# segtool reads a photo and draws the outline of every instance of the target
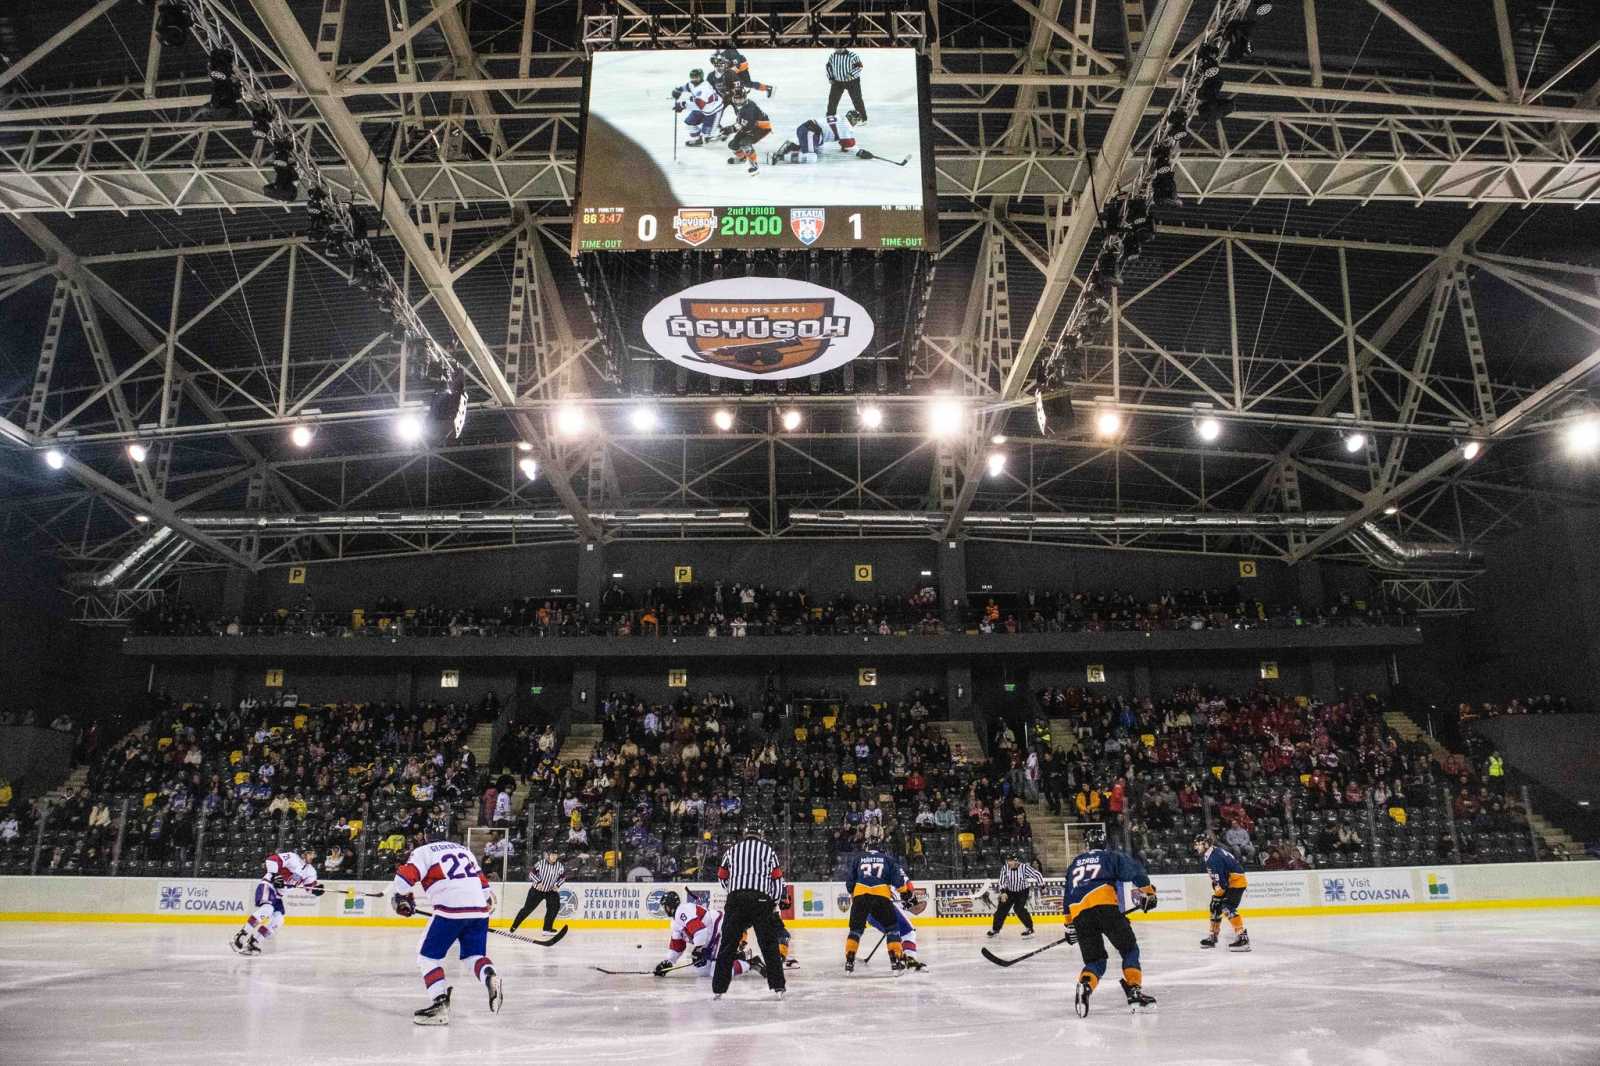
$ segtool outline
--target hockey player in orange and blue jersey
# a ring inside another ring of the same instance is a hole
[[[1248,933],[1238,910],[1248,883],[1243,866],[1233,854],[1219,845],[1208,835],[1201,835],[1194,840],[1194,849],[1203,861],[1213,886],[1213,894],[1210,906],[1209,935],[1200,942],[1203,949],[1217,946],[1221,919],[1223,915],[1227,916],[1236,937],[1226,945],[1231,951],[1246,952],[1251,951]]]
[[[898,974],[906,970],[900,928],[900,917],[893,903],[894,893],[908,904],[914,897],[913,885],[898,862],[870,840],[864,850],[852,859],[846,879],[846,890],[852,897],[846,946],[845,971],[853,972],[859,942],[869,920],[875,918],[877,926],[885,931],[892,971]]]
[[[1066,940],[1080,945],[1083,965],[1074,993],[1074,1009],[1081,1018],[1087,1015],[1090,997],[1104,974],[1108,955],[1103,941],[1109,939],[1121,956],[1123,976],[1120,982],[1130,1006],[1136,1012],[1154,1005],[1156,999],[1143,992],[1139,948],[1133,929],[1120,905],[1118,883],[1131,882],[1138,891],[1137,906],[1143,910],[1153,910],[1159,900],[1144,868],[1129,855],[1104,848],[1104,830],[1095,826],[1086,833],[1087,850],[1075,857],[1068,867],[1065,886]]]

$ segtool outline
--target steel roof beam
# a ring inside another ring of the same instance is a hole
[[[384,203],[383,216],[419,279],[424,283],[498,406],[512,407],[518,402],[495,355],[491,352],[453,286],[450,269],[436,258],[422,231],[411,216],[404,195],[383,198],[384,176],[359,127],[285,0],[252,0],[253,5],[296,77],[327,124],[329,134],[373,203]],[[510,416],[517,430],[529,444],[563,506],[573,515],[581,536],[598,541],[601,535],[566,474],[552,459],[552,452],[534,420],[522,412]]]

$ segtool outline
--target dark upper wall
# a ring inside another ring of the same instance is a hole
[[[1600,805],[1600,714],[1503,717],[1474,723],[1474,730],[1492,739],[1510,765],[1560,793],[1570,801],[1591,806]]]
[[[742,541],[622,542],[605,546],[605,573],[623,573],[620,583],[629,590],[647,589],[656,584],[671,585],[675,565],[693,566],[695,579],[707,584],[717,581],[764,584],[771,588],[805,588],[815,601],[842,593],[869,599],[881,594],[900,598],[915,587],[935,581],[937,545],[930,540],[856,541],[836,539],[775,543]],[[858,563],[872,566],[872,582],[856,582],[855,567]]]
[[[1462,659],[1469,668],[1466,689],[1484,698],[1497,699],[1540,693],[1563,694],[1592,707],[1600,690],[1600,511],[1573,509],[1554,514],[1495,543],[1486,572],[1474,583],[1480,606],[1467,623]]]

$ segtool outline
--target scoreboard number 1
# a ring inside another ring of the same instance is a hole
[[[657,218],[652,214],[647,213],[640,215],[637,230],[640,242],[653,242],[657,235]]]
[[[852,233],[852,238],[856,240],[862,240],[862,215],[858,212],[850,214],[847,219],[850,224]]]

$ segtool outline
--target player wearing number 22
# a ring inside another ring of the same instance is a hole
[[[1091,829],[1087,842],[1090,848],[1076,856],[1068,867],[1066,881],[1066,940],[1080,945],[1083,966],[1075,988],[1074,1005],[1079,1017],[1087,1016],[1090,997],[1104,974],[1108,955],[1103,941],[1110,940],[1120,954],[1123,970],[1121,984],[1130,1007],[1136,1011],[1152,1006],[1156,1000],[1143,992],[1139,949],[1136,936],[1120,905],[1118,883],[1131,882],[1137,890],[1137,906],[1146,911],[1156,908],[1157,895],[1144,868],[1129,855],[1104,848],[1104,830]]]
[[[425,987],[434,997],[430,1005],[413,1013],[417,1025],[448,1025],[451,988],[446,982],[444,963],[449,950],[459,943],[461,964],[486,987],[491,1014],[499,1011],[503,997],[501,981],[486,953],[488,922],[496,904],[486,875],[480,870],[472,853],[460,844],[440,841],[421,845],[394,872],[392,906],[404,918],[416,913],[415,893],[420,887],[433,911],[419,948],[418,961]]]
[[[896,891],[908,905],[914,898],[914,887],[900,864],[874,844],[870,844],[855,858],[846,879],[846,890],[852,897],[848,923],[845,967],[846,973],[853,972],[859,942],[869,920],[885,931],[892,972],[899,973],[906,969],[900,930],[900,918],[891,899]]]

